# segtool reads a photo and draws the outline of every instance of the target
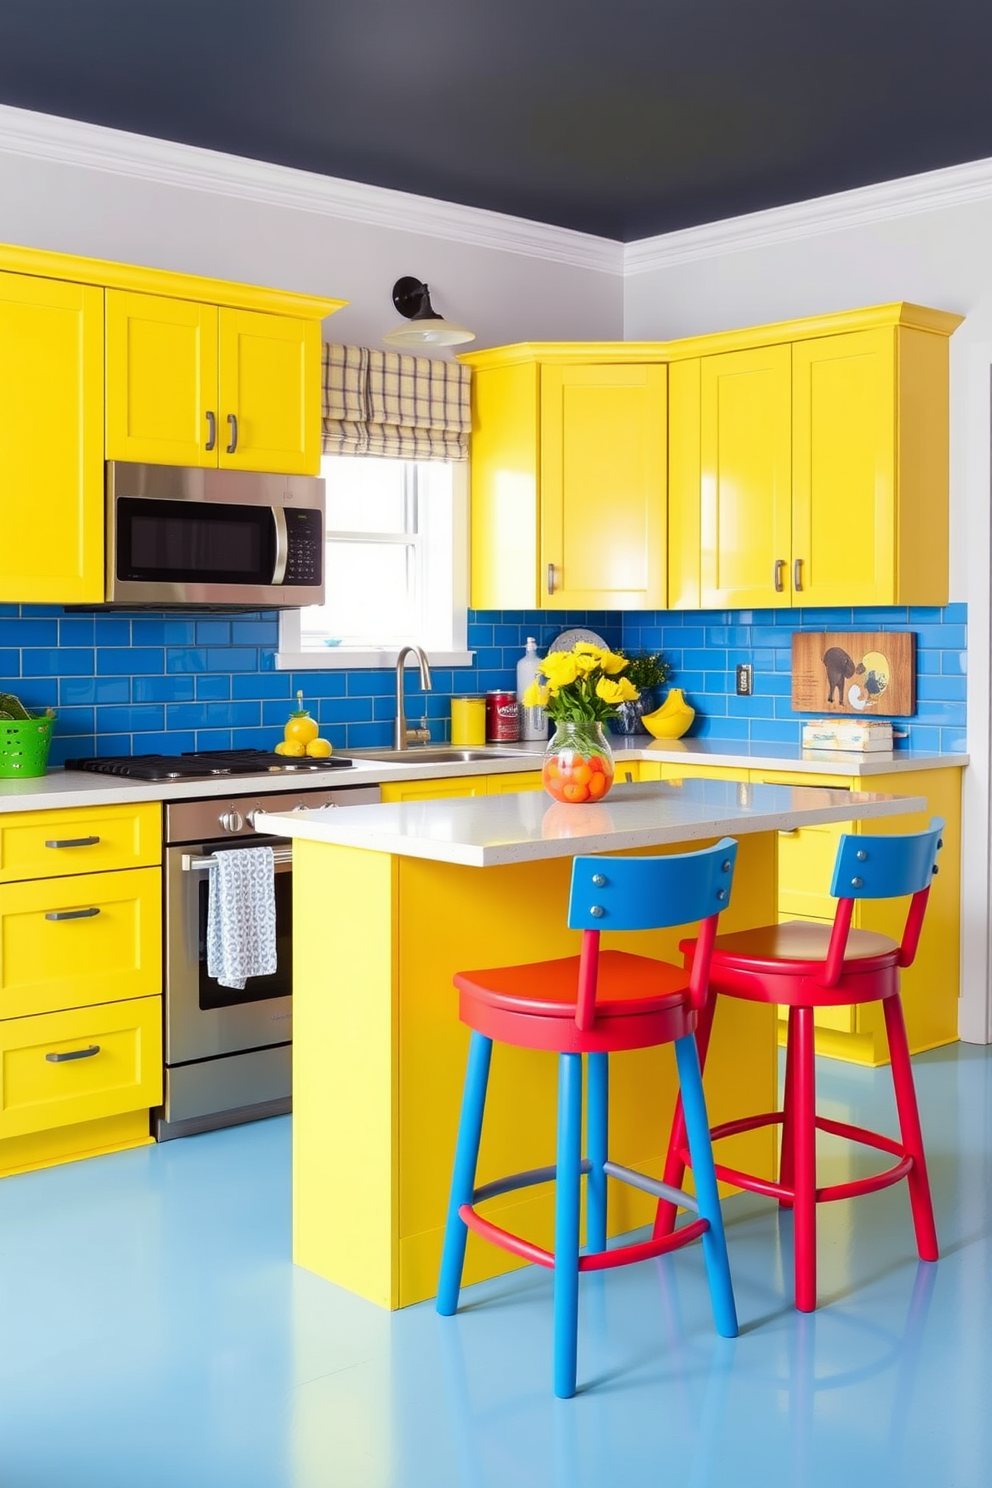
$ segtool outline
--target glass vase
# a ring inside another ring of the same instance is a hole
[[[610,790],[614,776],[614,759],[601,722],[589,720],[558,720],[545,752],[542,773],[544,787],[555,800],[574,804],[601,800]]]

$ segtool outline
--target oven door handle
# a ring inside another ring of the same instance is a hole
[[[184,853],[181,858],[181,867],[183,872],[194,872],[208,870],[210,866],[218,860],[217,855],[211,855],[197,856]],[[274,866],[289,866],[292,862],[292,847],[272,849]]]
[[[275,539],[276,543],[274,565],[271,583],[276,586],[284,583],[289,554],[288,529],[285,511],[282,507],[276,506],[271,509],[275,526]]]

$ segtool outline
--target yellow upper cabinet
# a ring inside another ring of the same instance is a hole
[[[103,293],[98,287],[0,271],[0,602],[87,603],[103,598]]]
[[[666,532],[667,375],[662,357],[652,362],[642,347],[620,345],[577,344],[509,347],[461,357],[473,367],[472,504],[472,605],[477,608],[649,608],[665,604]]]
[[[0,602],[95,603],[104,598],[104,459],[251,469],[289,474],[317,472],[321,456],[321,319],[342,307],[342,301],[0,244]],[[46,513],[43,537],[39,538],[37,511]]]
[[[681,609],[946,603],[948,578],[948,339],[960,317],[905,304],[672,344],[669,481],[671,520],[669,603]]]
[[[317,472],[320,464],[320,326],[316,321],[127,291],[107,290],[107,457],[121,460],[274,471],[288,474]]]

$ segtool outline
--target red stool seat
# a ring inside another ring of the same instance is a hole
[[[579,956],[514,966],[459,973],[452,979],[459,991],[459,1015],[462,1022],[491,1038],[525,1047],[570,1052],[618,1052],[667,1042],[695,1032],[697,1013],[689,998],[689,972],[684,968],[634,954],[611,950],[599,953],[595,1025],[589,1030],[579,1030],[575,1018],[576,996],[580,967]]]
[[[790,921],[716,937],[712,967],[732,995],[749,1000],[796,1006],[812,1001],[816,1006],[844,1006],[874,1000],[897,993],[900,944],[877,932],[849,929],[844,953],[842,985],[830,990],[821,982],[833,932],[832,924]],[[692,941],[681,942],[682,953],[691,951]],[[768,977],[774,976],[774,990],[769,986]]]

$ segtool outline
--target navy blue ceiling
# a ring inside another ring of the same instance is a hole
[[[986,0],[0,0],[0,102],[506,213],[628,241],[695,224],[992,155],[992,5]]]

